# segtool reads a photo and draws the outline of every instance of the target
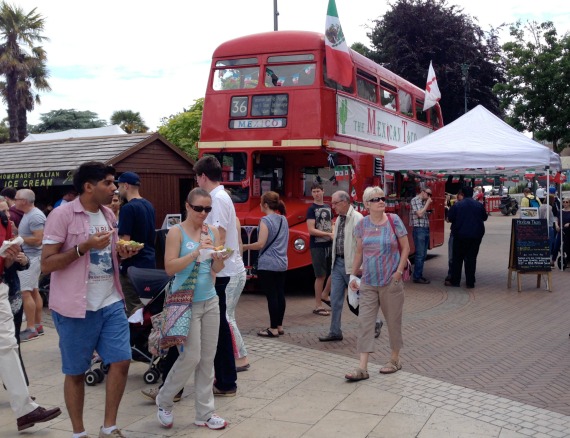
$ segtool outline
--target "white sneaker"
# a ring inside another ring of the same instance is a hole
[[[159,422],[163,427],[167,428],[171,428],[173,425],[173,416],[172,411],[166,410],[159,407],[158,409],[157,416]]]
[[[213,430],[217,430],[225,428],[228,424],[225,420],[215,414],[214,414],[206,421],[195,421],[194,424],[198,426],[207,427]]]

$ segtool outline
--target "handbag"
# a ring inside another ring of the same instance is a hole
[[[407,260],[406,267],[404,268],[402,276],[402,280],[405,282],[410,280],[412,275],[412,270],[411,263],[408,258]],[[396,237],[398,244],[398,248],[401,255],[401,246],[398,237],[396,233],[394,224],[392,216],[392,214],[388,214],[388,219],[390,223],[392,230],[394,233]]]
[[[153,356],[157,356],[165,354],[171,346],[183,346],[186,341],[190,329],[192,302],[198,274],[200,263],[196,260],[192,271],[178,290],[172,292],[172,280],[165,289],[165,299],[163,311],[160,313],[151,317],[152,327],[148,340],[148,350]],[[208,226],[203,224],[202,235],[208,235]]]
[[[282,226],[283,220],[281,220],[277,232],[269,244],[267,245],[259,251],[258,256],[255,262],[252,267],[252,274],[257,275],[258,267],[257,269],[258,261],[259,259],[264,252],[274,243],[280,232]]]

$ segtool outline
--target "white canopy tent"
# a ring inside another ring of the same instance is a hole
[[[522,134],[479,105],[464,115],[435,132],[408,145],[386,152],[384,167],[386,171],[409,170],[409,169],[432,170],[445,169],[446,173],[460,174],[506,174],[531,168],[536,168],[537,173],[546,170],[548,188],[551,171],[561,171],[562,167],[560,156],[546,147]]]
[[[537,168],[537,171],[546,167],[556,171],[561,170],[561,163],[559,155],[511,127],[480,105],[458,119],[429,135],[408,145],[386,152],[384,168],[390,171],[415,169],[428,170],[446,169],[452,173],[477,173],[474,169],[480,169],[482,173],[504,173],[509,170],[516,169]]]

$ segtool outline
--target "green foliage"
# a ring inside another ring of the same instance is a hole
[[[193,105],[187,110],[183,108],[183,112],[162,119],[158,132],[171,142],[188,154],[192,159],[198,159],[198,152],[196,144],[199,140],[204,102],[204,98],[200,98],[195,100]]]
[[[495,28],[485,32],[475,23],[473,18],[463,13],[462,9],[454,5],[448,6],[445,0],[397,0],[386,14],[374,21],[375,25],[369,34],[373,50],[371,58],[421,88],[425,89],[428,67],[432,60],[442,97],[440,102],[444,118],[444,122],[448,124],[463,114],[465,105],[465,84],[468,88],[468,110],[480,104],[495,114],[500,115],[499,102],[492,90],[494,85],[503,81],[502,67],[500,63],[500,49]],[[463,80],[462,65],[468,66],[466,81]]]
[[[499,97],[501,106],[507,113],[506,121],[516,129],[533,132],[536,139],[552,142],[554,151],[559,152],[570,144],[570,34],[559,38],[552,22],[541,23],[529,22],[523,25],[519,22],[510,27],[510,34],[513,40],[503,45],[507,83],[497,84],[494,88]]]
[[[78,111],[74,109],[62,109],[58,110],[53,110],[47,113],[42,113],[40,117],[40,124],[31,127],[30,131],[33,133],[40,133],[57,132],[72,129],[85,129],[102,127],[107,125],[107,121],[99,119],[97,114],[91,111]]]
[[[9,141],[9,127],[7,124],[7,118],[4,118],[0,123],[0,144],[5,143]]]
[[[47,63],[46,53],[42,47],[35,44],[48,40],[43,34],[45,19],[34,9],[27,13],[22,8],[2,2],[0,6],[0,74],[6,79],[0,83],[0,92],[7,106],[11,142],[22,141],[27,135],[27,112],[34,110],[34,103],[40,103],[38,91],[49,91]]]
[[[371,59],[372,57],[372,50],[367,47],[362,43],[358,42],[356,42],[351,45],[351,49],[366,57]]]
[[[145,124],[139,112],[134,112],[130,110],[118,110],[113,113],[110,120],[112,125],[119,125],[125,132],[129,134],[134,133],[143,133],[147,132],[149,128]]]

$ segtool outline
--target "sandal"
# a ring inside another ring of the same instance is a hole
[[[278,334],[280,335],[284,335],[285,333],[285,331],[283,330],[278,330]]]
[[[364,380],[369,378],[369,374],[368,371],[360,368],[355,368],[352,372],[345,375],[345,379],[349,380],[350,381],[359,381]]]
[[[331,313],[327,310],[323,308],[318,308],[313,310],[313,314],[319,315],[322,316],[329,316],[330,314]]]
[[[327,306],[331,307],[331,302],[329,298],[329,300],[321,298],[321,301],[327,305]]]
[[[268,329],[261,330],[261,331],[257,333],[258,336],[263,337],[275,338],[279,337],[279,334],[277,334],[277,335],[271,332],[270,328],[266,328]]]
[[[385,364],[379,371],[382,374],[389,374],[394,373],[402,369],[402,365],[400,361],[399,360],[396,362],[391,360]]]

